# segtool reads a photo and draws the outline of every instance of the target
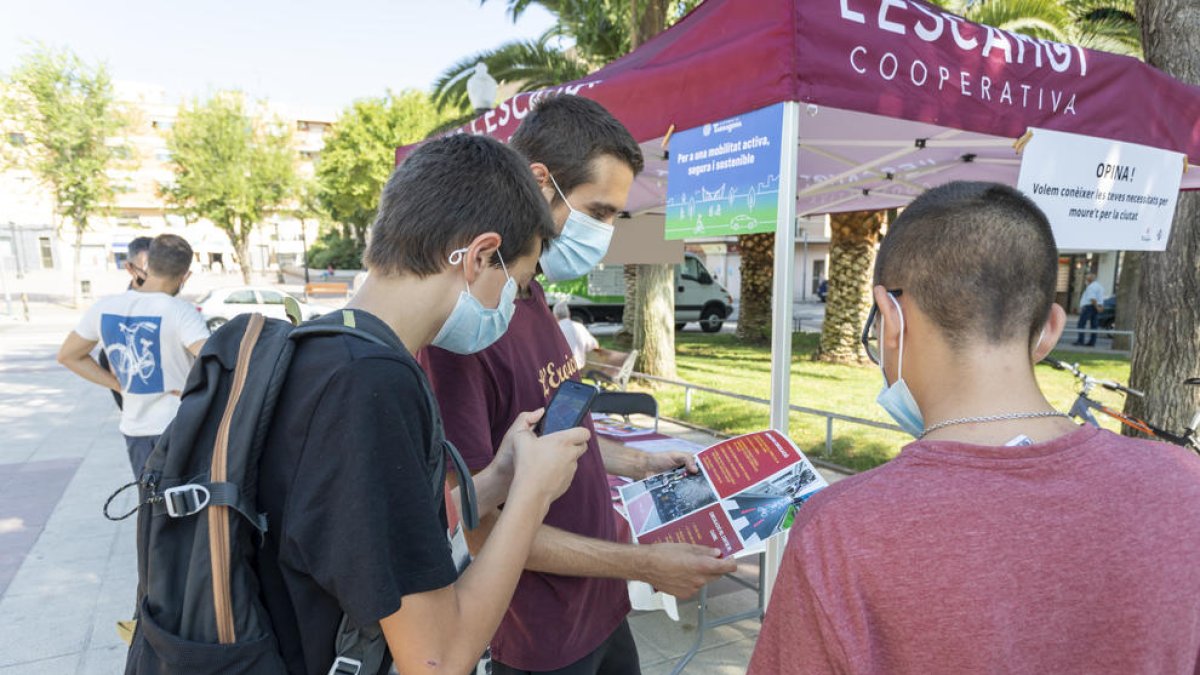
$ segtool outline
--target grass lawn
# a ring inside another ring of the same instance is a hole
[[[878,367],[832,365],[812,361],[819,335],[803,333],[794,335],[791,400],[793,404],[883,422],[891,421],[875,401],[883,382]],[[770,348],[742,346],[733,334],[676,333],[678,370],[681,381],[765,399],[770,395]],[[792,412],[790,420],[791,436],[809,455],[862,471],[888,461],[911,439],[905,434],[834,420],[832,452],[825,454],[825,418]],[[660,404],[661,414],[729,434],[746,433],[768,427],[770,414],[766,406],[701,392],[693,392],[691,416],[684,417],[684,389],[665,384],[653,392]],[[1057,359],[1081,364],[1081,369],[1093,376],[1125,382],[1129,376],[1128,358],[1084,352],[1054,352]],[[1075,380],[1071,375],[1042,366],[1037,369],[1039,380],[1052,405],[1066,412],[1075,398]],[[1098,400],[1121,408],[1121,396],[1098,388],[1093,394]],[[611,339],[601,339],[603,346],[612,348]],[[631,389],[642,385],[631,382]]]

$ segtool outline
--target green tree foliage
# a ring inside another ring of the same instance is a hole
[[[163,189],[164,197],[186,216],[208,219],[228,235],[245,283],[250,284],[249,235],[269,212],[281,209],[290,199],[296,183],[296,158],[289,127],[283,122],[258,118],[247,112],[243,96],[236,92],[221,92],[206,101],[196,100],[181,109],[167,141],[173,160],[175,176],[173,183]]]
[[[935,4],[972,21],[1031,36],[1141,58],[1140,28],[1135,17],[1133,0],[933,0]]]
[[[51,192],[56,213],[61,215],[60,228],[69,223],[75,231],[73,295],[77,303],[79,293],[79,272],[83,232],[89,228],[89,219],[101,212],[110,201],[113,193],[108,172],[118,161],[118,146],[110,142],[128,122],[116,103],[110,78],[104,65],[90,66],[70,51],[39,46],[25,57],[9,77],[1,109],[24,140],[22,144],[11,144],[6,152],[17,165],[29,169]]]
[[[433,87],[433,99],[439,110],[455,112],[446,127],[462,125],[473,117],[465,85],[477,62],[487,63],[490,74],[499,82],[517,85],[517,91],[533,91],[581,78],[629,52],[633,47],[635,3],[640,17],[648,9],[666,22],[661,27],[669,26],[699,4],[702,0],[654,0],[635,2],[628,0],[505,0],[509,16],[515,23],[532,5],[539,5],[555,16],[557,22],[537,40],[508,42],[463,58],[446,69],[436,80]]]
[[[327,266],[331,265],[336,269],[348,270],[361,269],[362,263],[363,247],[354,238],[344,237],[336,229],[327,229],[322,232],[317,241],[311,244],[308,249],[308,266],[312,269],[324,270]]]
[[[345,226],[333,236],[349,240],[355,252],[354,257],[338,257],[348,264],[334,266],[352,269],[359,267],[367,230],[374,219],[383,187],[394,168],[396,148],[421,140],[444,120],[425,93],[407,90],[398,95],[389,92],[385,97],[357,100],[344,110],[327,138],[316,167],[317,193],[320,203],[332,220]],[[313,249],[318,252],[326,245],[317,245]]]

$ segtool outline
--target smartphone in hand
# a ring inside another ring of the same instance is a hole
[[[596,387],[573,380],[567,380],[562,383],[552,398],[539,424],[537,432],[541,436],[580,426],[584,418],[590,411],[590,407],[598,392]]]

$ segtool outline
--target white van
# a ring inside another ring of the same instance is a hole
[[[703,332],[718,333],[733,310],[733,299],[726,289],[714,280],[698,256],[686,252],[684,262],[675,267],[675,313],[676,329],[682,329],[687,323],[698,322]],[[586,276],[586,290],[581,284],[568,293],[555,292],[554,286],[547,289],[547,300],[552,305],[565,297],[568,301],[572,318],[584,324],[621,322],[624,309],[624,265],[601,265]],[[569,282],[561,286],[575,286],[576,282]]]

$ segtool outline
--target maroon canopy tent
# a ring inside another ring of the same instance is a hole
[[[976,24],[916,0],[709,0],[671,28],[628,55],[583,79],[546,90],[515,95],[460,130],[507,140],[539,96],[562,92],[586,96],[603,104],[626,125],[647,151],[648,167],[632,193],[628,209],[635,212],[664,204],[666,166],[660,142],[669,130],[686,129],[781,102],[800,101],[804,110],[799,122],[800,170],[797,180],[801,214],[895,207],[930,186],[961,178],[1015,183],[1019,164],[1011,143],[1033,126],[1169,149],[1200,160],[1200,88],[1186,85],[1134,59],[1028,37]],[[1184,189],[1200,188],[1200,170],[1191,169],[1182,180]]]
[[[784,102],[784,138],[796,137],[796,144],[783,150],[780,185],[795,185],[795,200],[781,194],[776,242],[772,374],[772,428],[787,433],[795,228],[790,226],[798,215],[898,207],[928,188],[955,179],[989,180],[1016,185],[1020,164],[1013,142],[1033,126],[1171,150],[1200,161],[1200,88],[1186,85],[1134,59],[1028,37],[970,22],[917,0],[708,0],[685,18],[635,51],[583,79],[543,91],[518,94],[458,130],[508,139],[539,97],[560,92],[584,96],[600,102],[628,127],[645,151],[648,169],[637,179],[627,209],[636,213],[665,204],[667,167],[664,138],[672,133]],[[1183,174],[1183,189],[1200,189],[1200,169],[1192,167]],[[397,162],[409,149],[399,148]]]

